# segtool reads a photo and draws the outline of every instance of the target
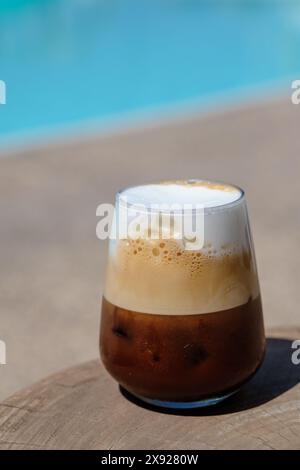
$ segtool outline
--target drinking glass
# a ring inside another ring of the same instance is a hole
[[[237,186],[201,180],[189,180],[161,183],[127,188],[117,194],[109,248],[102,308],[100,335],[100,350],[103,363],[110,375],[129,393],[148,403],[169,408],[191,408],[216,404],[236,392],[256,373],[264,358],[265,340],[261,299],[257,271],[244,191]],[[187,215],[194,223],[199,215],[198,233],[189,226],[185,231]]]

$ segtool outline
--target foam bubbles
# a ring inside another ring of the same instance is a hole
[[[233,186],[201,181],[173,181],[130,188],[123,191],[118,198],[125,196],[129,204],[143,204],[150,208],[152,204],[202,204],[207,208],[214,208],[207,211],[204,221],[204,245],[199,249],[187,249],[183,241],[171,237],[166,239],[161,236],[156,239],[150,238],[129,238],[111,241],[104,295],[112,303],[121,307],[138,312],[169,315],[196,314],[220,311],[241,305],[258,295],[258,288],[255,263],[253,258],[247,230],[247,214],[241,190]]]

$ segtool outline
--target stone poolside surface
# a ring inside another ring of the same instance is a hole
[[[7,344],[7,366],[0,366],[0,399],[55,371],[98,356],[99,318],[106,244],[95,239],[96,207],[101,202],[113,202],[114,193],[124,186],[165,179],[197,177],[222,180],[238,184],[246,190],[254,238],[264,305],[266,327],[299,325],[300,293],[300,245],[299,183],[300,167],[300,106],[292,105],[288,98],[274,102],[267,102],[192,117],[120,133],[37,146],[32,150],[18,151],[0,159],[0,193],[1,215],[0,235],[1,251],[0,278],[0,336]]]

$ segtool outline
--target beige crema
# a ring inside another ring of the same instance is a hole
[[[150,239],[143,237],[135,239],[111,240],[108,260],[104,295],[108,301],[120,307],[137,312],[154,314],[181,315],[202,314],[220,311],[236,307],[260,295],[250,233],[249,232],[246,208],[241,192],[238,188],[206,182],[169,182],[162,185],[173,187],[168,194],[178,194],[175,202],[187,200],[201,203],[201,187],[205,189],[205,199],[208,208],[205,212],[204,225],[204,246],[199,250],[186,249],[180,239]],[[166,197],[165,189],[157,196],[156,187],[160,192],[162,184],[135,187],[133,192],[125,191],[138,202],[140,197],[146,202],[161,199],[164,204]],[[230,191],[234,192],[231,200],[227,198]],[[212,191],[210,200],[208,193]]]

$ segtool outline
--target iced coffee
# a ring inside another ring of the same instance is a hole
[[[162,218],[154,230],[157,236],[146,236],[141,229],[138,235],[119,238],[110,241],[105,287],[103,299],[100,338],[100,348],[102,360],[107,370],[116,381],[129,392],[145,401],[161,406],[184,408],[214,404],[235,392],[256,373],[264,357],[265,341],[261,301],[254,252],[243,191],[234,186],[204,181],[193,180],[165,182],[129,188],[118,194],[117,206],[126,200],[126,204],[141,203],[150,208],[151,203],[164,204],[175,203],[203,204],[204,235],[201,246],[192,238],[176,237],[173,231],[169,238],[165,236]]]

